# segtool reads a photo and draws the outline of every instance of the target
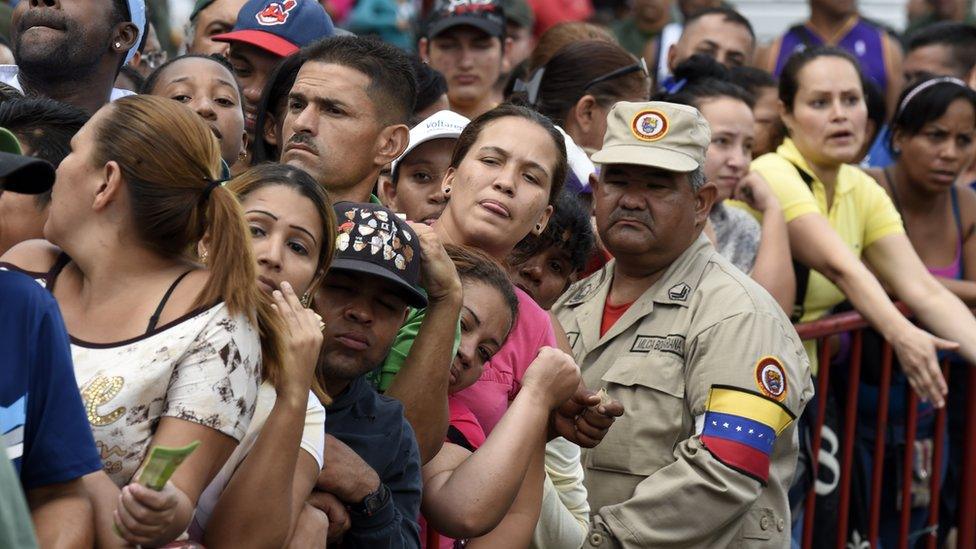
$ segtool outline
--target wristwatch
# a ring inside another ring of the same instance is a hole
[[[388,502],[391,496],[389,489],[386,485],[381,483],[377,490],[369,494],[360,502],[356,504],[352,504],[348,506],[348,510],[352,513],[361,517],[371,517]]]

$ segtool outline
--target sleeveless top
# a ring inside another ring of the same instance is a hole
[[[865,75],[871,79],[882,91],[887,90],[888,77],[885,53],[885,43],[884,38],[886,31],[855,15],[851,20],[848,30],[840,35],[840,39],[836,43],[832,44],[849,52],[858,60]],[[827,42],[806,24],[792,26],[778,41],[778,50],[773,73],[778,79],[787,60],[793,53],[811,47],[821,46]]]
[[[144,459],[161,417],[171,417],[206,426],[237,440],[242,440],[254,413],[261,373],[261,349],[259,335],[245,314],[230,315],[224,302],[197,309],[159,326],[159,315],[184,273],[167,290],[142,335],[119,342],[93,343],[70,337],[75,376],[106,474],[120,487],[129,483]],[[62,252],[49,272],[29,272],[9,264],[0,264],[0,268],[24,272],[53,293],[58,276],[71,259]]]
[[[950,189],[951,202],[953,215],[957,232],[957,242],[955,258],[951,264],[945,267],[927,267],[927,269],[933,276],[957,280],[962,279],[963,275],[962,261],[963,251],[963,243],[964,237],[961,217],[958,200],[958,189],[953,185]],[[892,200],[897,210],[901,213],[902,209],[896,194],[894,181],[890,174],[888,169],[884,169],[884,173],[889,185],[892,190]],[[908,230],[906,226],[906,234]]]

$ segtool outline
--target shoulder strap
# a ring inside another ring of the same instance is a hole
[[[795,323],[800,321],[805,311],[804,304],[809,282],[810,268],[793,258],[792,262],[795,276],[796,286],[796,290],[793,309],[790,316],[791,321]],[[808,173],[794,162],[789,161],[800,177],[812,192],[814,178]]]
[[[46,287],[49,292],[53,294],[56,281],[59,275],[68,263],[70,263],[71,259],[66,253],[62,251],[59,254],[55,262],[45,277],[46,281]]]
[[[147,335],[156,328],[161,314],[168,300],[177,286],[192,270],[192,269],[183,273],[170,285],[149,321],[146,332]]]

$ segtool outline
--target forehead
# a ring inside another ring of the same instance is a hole
[[[314,61],[310,61],[303,64],[297,74],[292,92],[300,91],[310,98],[321,98],[332,97],[350,102],[359,100],[363,101],[367,100],[366,92],[372,81],[368,76],[357,70],[343,65]]]
[[[952,60],[952,50],[949,46],[942,44],[932,44],[911,50],[905,57],[903,64],[903,70],[907,72],[926,72],[940,76],[956,76]]]
[[[725,97],[721,97],[706,101],[700,105],[700,109],[710,126],[712,126],[714,131],[715,126],[721,126],[725,127],[734,126],[738,126],[751,128],[754,120],[752,110],[743,102],[737,99]]]
[[[498,334],[493,333],[487,334],[492,336],[499,335],[502,339],[511,321],[511,313],[500,290],[493,286],[480,280],[468,278],[462,281],[463,287],[463,298],[464,306],[473,311],[478,317],[481,323],[481,330],[488,332],[498,332]]]
[[[852,89],[861,90],[861,81],[856,68],[847,59],[833,56],[827,56],[814,59],[801,68],[797,76],[798,84],[798,91],[810,93],[819,92],[827,92]]]
[[[725,14],[709,14],[695,20],[686,28],[681,38],[693,47],[707,40],[717,43],[727,48],[734,48],[744,51],[752,49],[753,41],[751,36],[746,28],[738,23],[727,21]]]
[[[236,89],[234,82],[234,75],[225,67],[212,59],[195,57],[190,57],[177,60],[169,65],[159,77],[158,85],[165,85],[179,79],[185,79],[191,82],[210,82],[217,80]]]
[[[325,282],[353,283],[357,285],[357,291],[355,295],[349,294],[349,299],[355,299],[356,295],[370,299],[378,298],[397,301],[405,303],[402,296],[404,292],[398,286],[388,279],[367,273],[339,270],[333,268],[328,271]],[[331,301],[336,305],[342,306],[346,303],[337,297]],[[397,322],[401,322],[402,318],[393,318]]]
[[[245,211],[260,210],[270,213],[284,222],[301,221],[300,225],[317,235],[321,232],[321,223],[317,223],[319,215],[312,201],[290,186],[279,184],[271,184],[250,192],[242,201],[242,206]]]
[[[558,151],[549,133],[536,123],[520,117],[508,116],[489,122],[481,131],[472,149],[476,150],[481,147],[497,147],[505,150],[514,156],[526,157],[547,166],[552,169],[558,161]]]

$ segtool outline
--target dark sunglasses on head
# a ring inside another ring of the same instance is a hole
[[[641,71],[645,77],[649,77],[649,73],[645,58],[641,58],[638,62],[633,65],[620,68],[590,81],[584,85],[583,89],[584,91],[597,84],[624,76],[639,71]]]

